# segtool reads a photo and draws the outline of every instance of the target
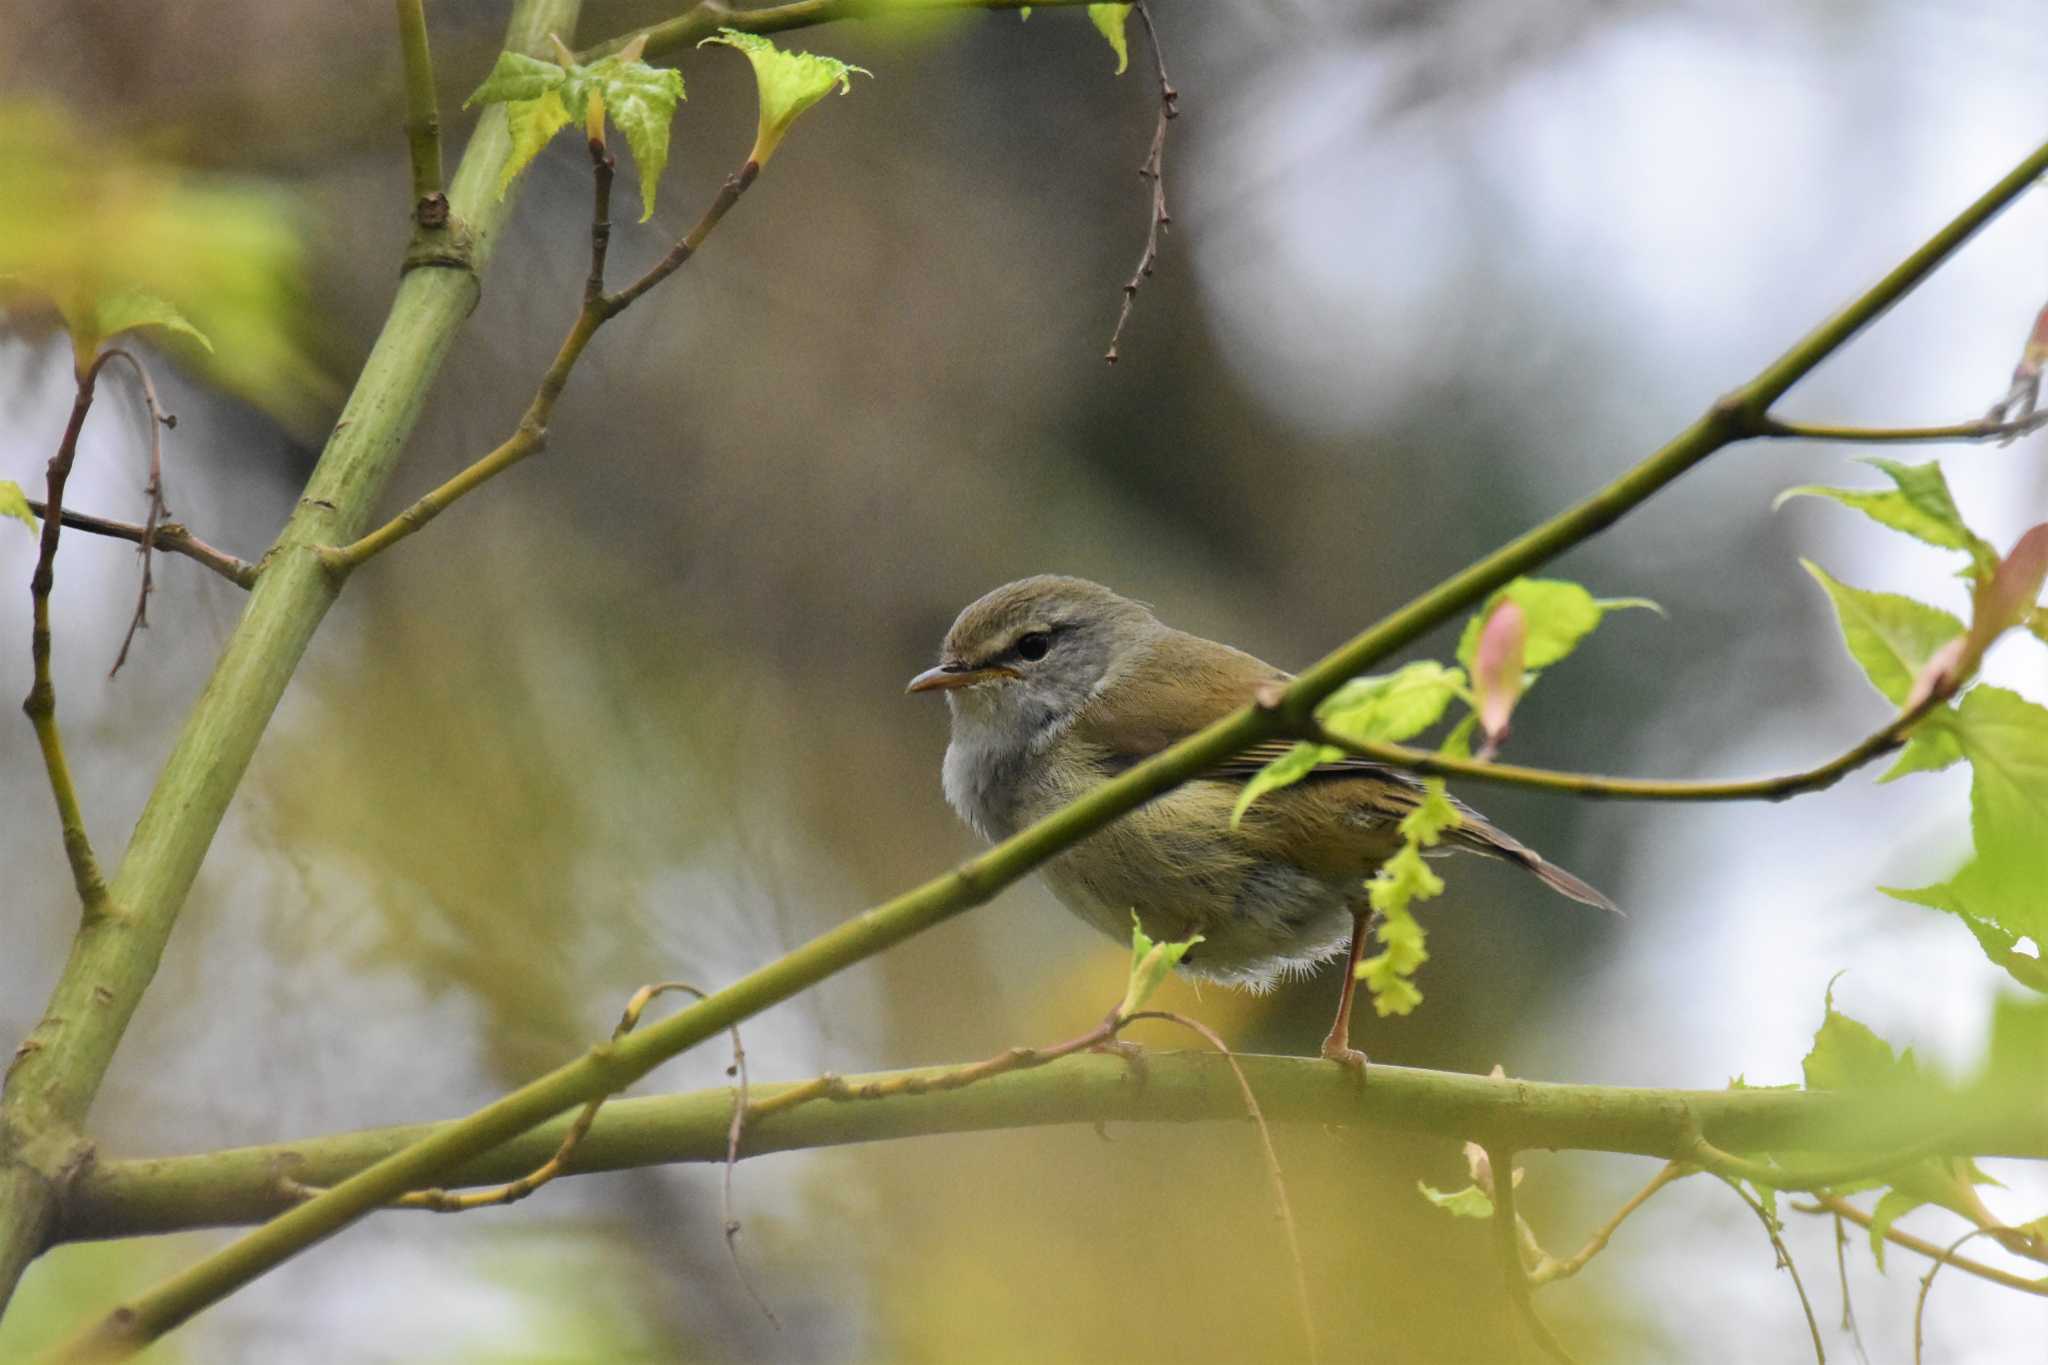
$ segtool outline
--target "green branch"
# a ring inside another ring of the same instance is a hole
[[[586,62],[618,52],[637,39],[646,38],[645,54],[650,57],[686,49],[724,27],[761,35],[841,21],[972,10],[1015,10],[1023,8],[1064,8],[1085,5],[1094,0],[804,0],[752,9],[736,9],[717,0],[703,0],[674,18],[625,33],[578,53],[578,60]]]
[[[1998,421],[1989,418],[1954,424],[1923,427],[1875,428],[1784,422],[1768,418],[1757,433],[1758,437],[1852,444],[1896,444],[2009,442],[2048,425],[2048,409],[2015,421]]]
[[[244,589],[252,587],[258,572],[257,566],[197,538],[181,522],[163,521],[151,532],[148,527],[98,517],[64,508],[61,513],[61,524],[68,528],[140,545],[149,540],[154,549],[186,557]],[[26,498],[27,505],[40,518],[47,514],[47,502]]]
[[[1922,1139],[1931,1113],[1839,1094],[1768,1089],[1693,1091],[1549,1083],[1374,1065],[1367,1084],[1318,1058],[1237,1057],[1269,1122],[1359,1125],[1459,1139],[1480,1134],[1522,1149],[1583,1150],[1692,1161],[1699,1132],[1722,1148],[1852,1154],[1895,1152]],[[930,1135],[1074,1124],[1244,1122],[1244,1100],[1225,1058],[1208,1052],[1147,1053],[1139,1070],[1118,1056],[1088,1053],[984,1076],[971,1085],[937,1089],[960,1068],[936,1067],[838,1078],[838,1083],[753,1084],[743,1157]],[[402,1126],[189,1156],[96,1161],[75,1183],[57,1235],[64,1240],[122,1237],[265,1221],[295,1206],[282,1177],[303,1185],[332,1186],[455,1125],[443,1123]],[[568,1174],[588,1174],[674,1163],[716,1163],[726,1158],[734,1091],[722,1087],[686,1094],[615,1100],[605,1107],[575,1150]],[[458,1166],[444,1180],[450,1187],[498,1184],[532,1171],[555,1153],[572,1119],[565,1115]],[[2048,1112],[1961,1134],[1947,1133],[1954,1151],[2048,1158]],[[805,1090],[812,1098],[790,1106],[776,1102]]]
[[[497,177],[511,147],[501,112],[481,119],[450,189],[451,199],[472,234],[471,270],[411,270],[400,280],[389,317],[290,520],[272,549],[234,633],[171,751],[109,889],[115,911],[82,927],[39,1022],[21,1046],[0,1097],[0,1161],[11,1167],[0,1182],[0,1308],[26,1263],[15,1254],[53,1221],[51,1203],[74,1175],[79,1128],[155,971],[184,899],[277,702],[340,586],[320,561],[316,548],[358,532],[395,464],[446,353],[477,300],[478,278],[512,202],[496,195]],[[539,51],[548,32],[572,30],[581,0],[520,0],[510,23],[508,47]]]
[[[424,230],[445,227],[450,207],[444,194],[440,120],[423,0],[395,0],[402,55],[407,109],[406,129],[412,177],[415,222]]]
[[[1341,749],[1356,756],[1421,774],[1548,791],[1585,798],[1663,802],[1776,801],[1831,787],[1848,774],[1901,747],[1913,726],[1947,697],[1933,694],[1833,760],[1807,770],[1765,778],[1712,781],[1622,778],[1465,759],[1395,744],[1345,738],[1314,722],[1304,728],[1302,738]]]
[[[93,1349],[134,1349],[403,1192],[433,1184],[447,1172],[573,1106],[629,1085],[668,1058],[894,945],[986,901],[1061,851],[1144,802],[1259,742],[1310,725],[1315,707],[1341,684],[1484,598],[1489,592],[1596,534],[1722,447],[1755,434],[1772,402],[1914,287],[2048,170],[2048,145],[2042,145],[1887,275],[1642,463],[1582,502],[1424,593],[1298,677],[1271,708],[1247,706],[1155,756],[947,874],[867,911],[676,1015],[555,1070],[340,1183],[117,1309]],[[259,596],[271,583],[275,569],[259,583]]]
[[[21,707],[33,726],[59,817],[62,842],[88,926],[103,918],[108,908],[108,888],[87,832],[56,715],[56,698],[51,668],[53,641],[49,605],[63,520],[62,504],[84,422],[94,400],[98,378],[112,353],[102,352],[77,374],[74,402],[58,447],[47,465],[45,507],[56,512],[43,518],[36,564],[31,577],[32,619],[31,641],[32,685]]]

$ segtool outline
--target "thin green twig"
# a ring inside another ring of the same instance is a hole
[[[447,226],[449,208],[443,189],[443,167],[439,111],[423,0],[395,0],[402,56],[407,110],[406,128],[411,171],[415,221],[421,229],[438,229]]]

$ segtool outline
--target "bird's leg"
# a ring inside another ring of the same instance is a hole
[[[1354,927],[1337,1012],[1330,1031],[1323,1043],[1321,1051],[1323,1057],[1356,1069],[1362,1081],[1366,1072],[1367,1058],[1365,1053],[1350,1046],[1350,1022],[1357,981],[1357,969],[1363,958],[1373,914],[1370,910],[1354,911]]]

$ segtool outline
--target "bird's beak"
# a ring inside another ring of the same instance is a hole
[[[996,678],[1015,678],[1019,676],[1015,670],[999,665],[980,667],[958,662],[943,664],[920,673],[910,680],[905,692],[912,693],[963,688]]]

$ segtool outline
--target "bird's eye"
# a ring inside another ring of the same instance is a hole
[[[1049,651],[1051,644],[1050,632],[1034,631],[1025,634],[1017,640],[1016,651],[1020,658],[1033,662],[1043,659]]]

